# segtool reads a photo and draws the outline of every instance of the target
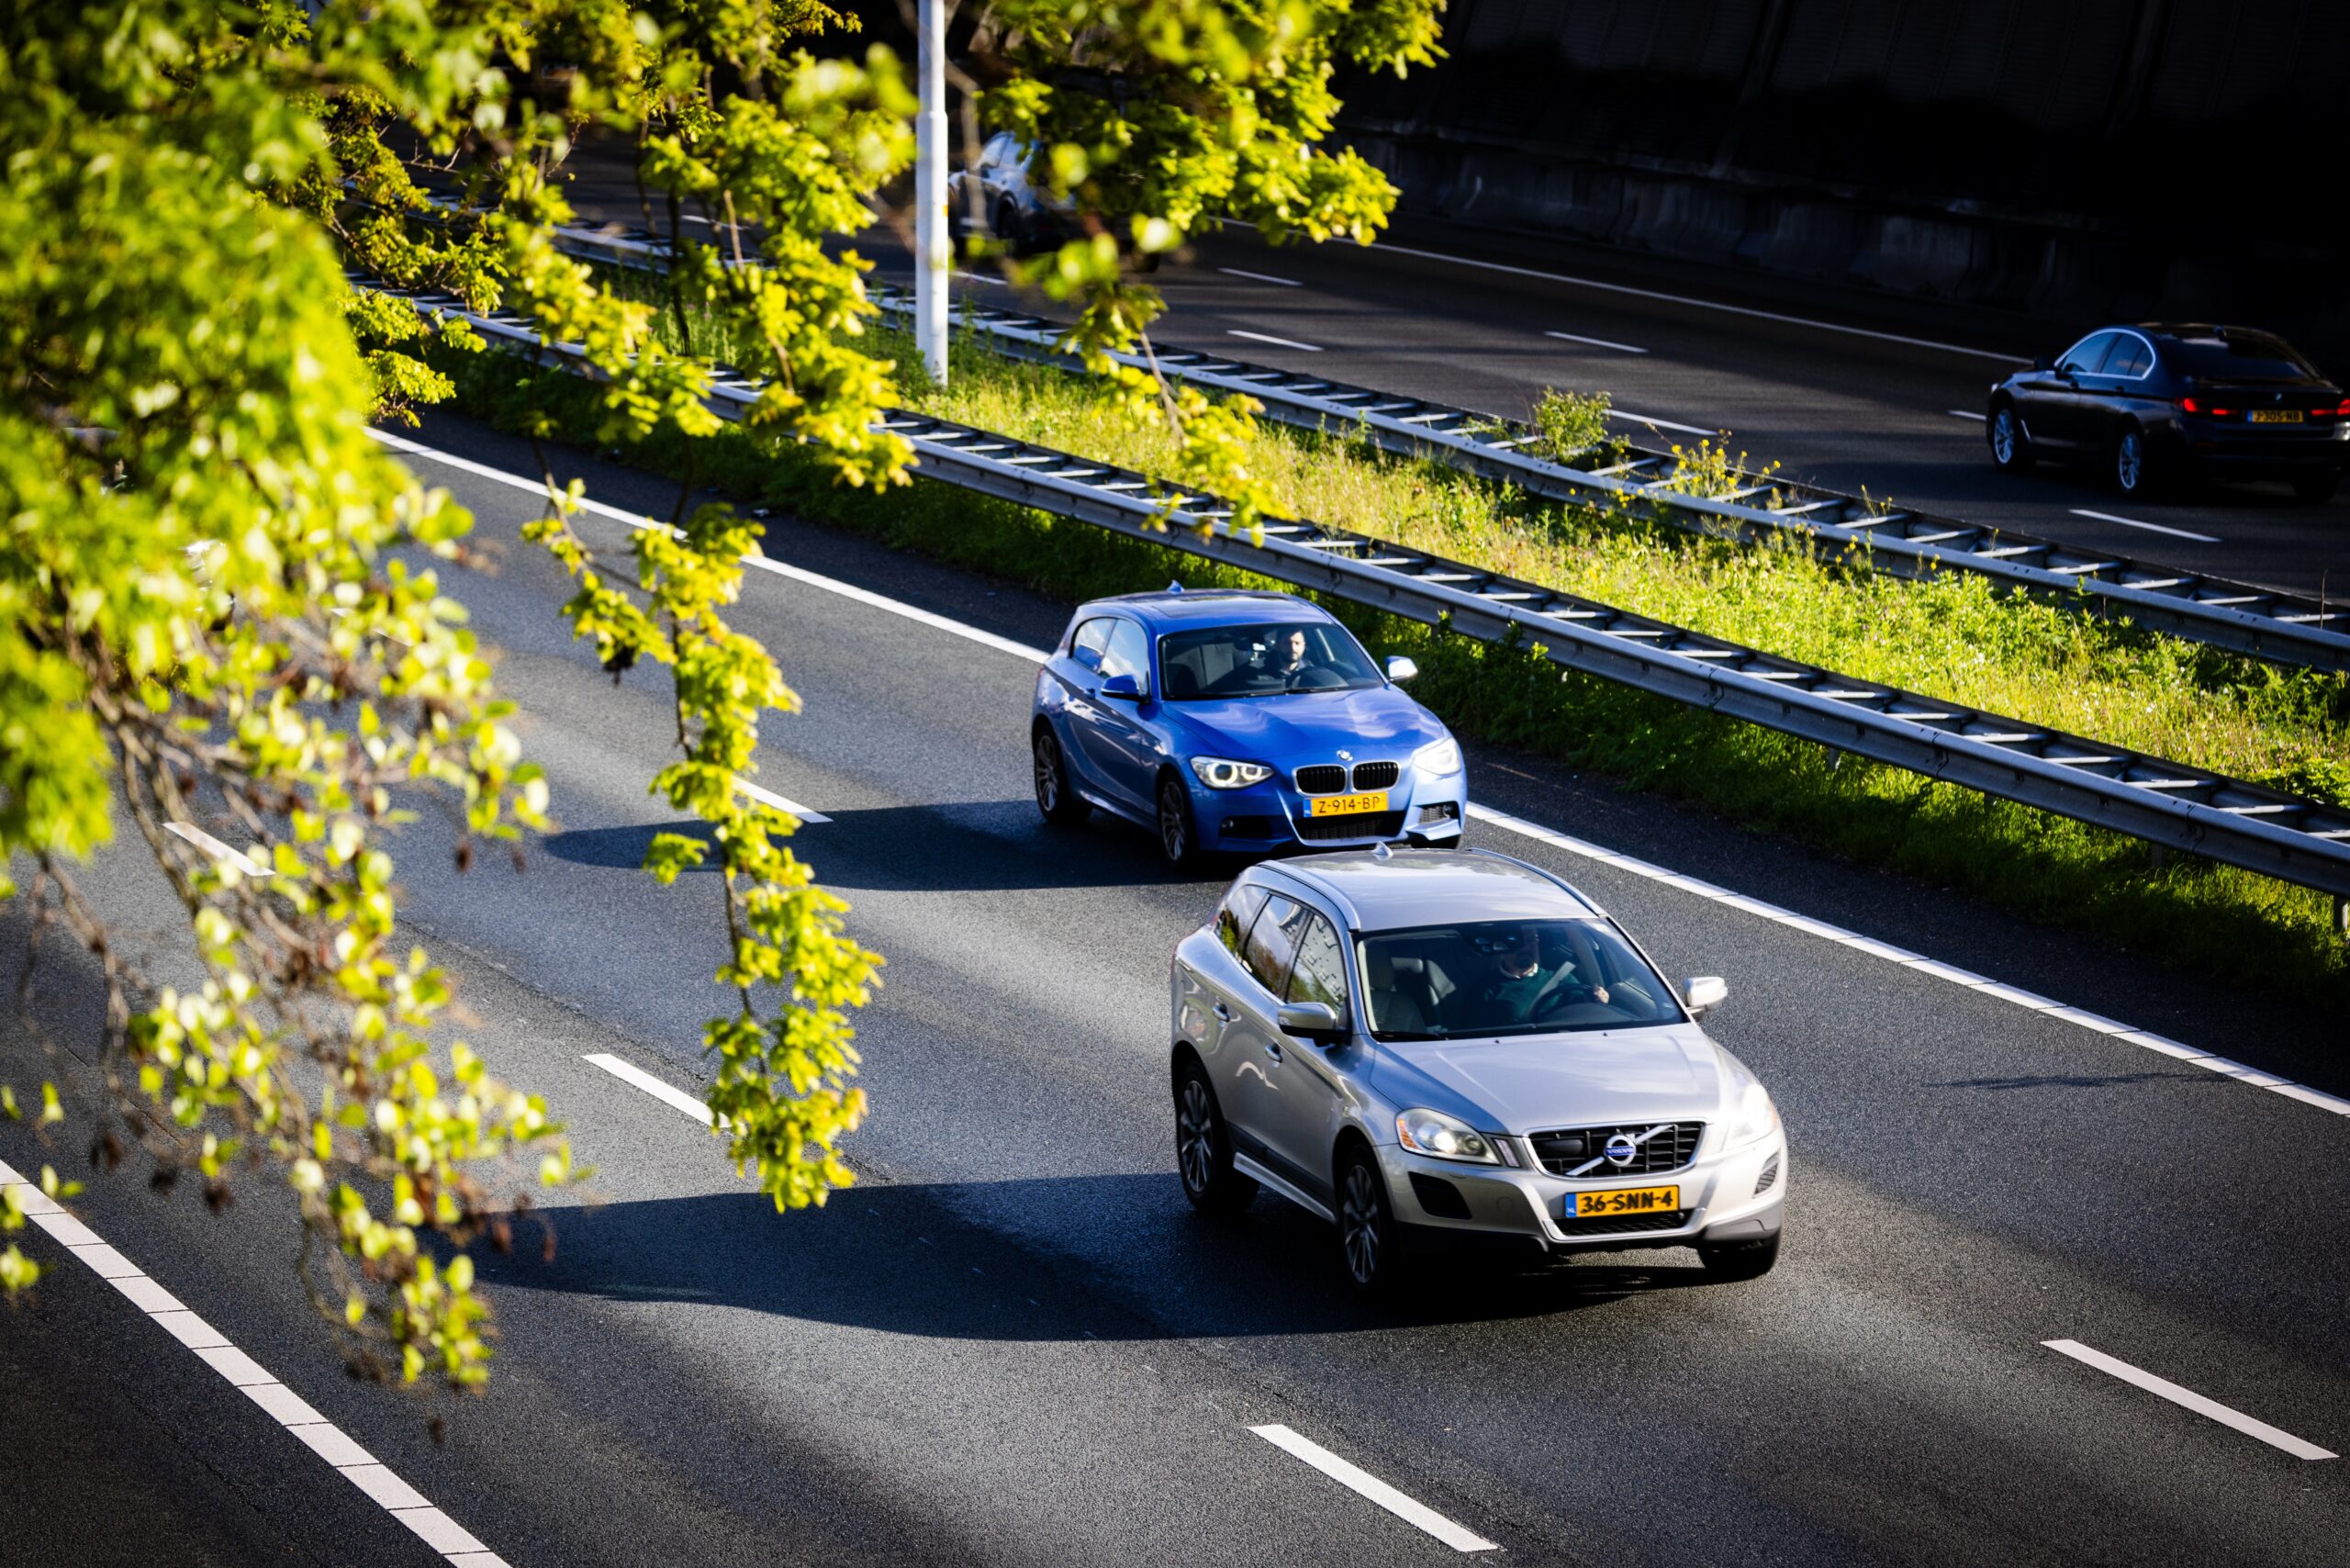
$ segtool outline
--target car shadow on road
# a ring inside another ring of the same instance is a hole
[[[966,892],[1164,885],[1227,880],[1234,868],[1207,865],[1197,879],[1168,868],[1152,836],[1140,828],[1098,812],[1091,824],[1056,829],[1040,823],[1034,803],[1021,800],[839,811],[822,823],[806,825],[789,841],[796,854],[816,865],[823,886],[840,890]],[[676,833],[711,843],[709,827],[693,818],[667,822],[566,830],[544,836],[540,846],[554,859],[591,867],[634,869],[656,834]],[[715,869],[715,848],[699,870]]]
[[[1342,1276],[1332,1230],[1303,1212],[1267,1197],[1241,1217],[1211,1222],[1191,1214],[1168,1174],[1057,1178],[964,1185],[862,1185],[837,1194],[824,1207],[780,1215],[755,1191],[606,1204],[552,1215],[556,1241],[551,1261],[533,1241],[502,1256],[475,1248],[477,1273],[492,1287],[560,1292],[603,1299],[689,1303],[923,1337],[1022,1340],[1230,1338],[1548,1318],[1707,1282],[1687,1250],[1603,1254],[1575,1262],[1544,1260],[1539,1253],[1439,1252],[1418,1260],[1425,1282],[1392,1301],[1365,1303]],[[988,1221],[1009,1215],[1017,1236]]]

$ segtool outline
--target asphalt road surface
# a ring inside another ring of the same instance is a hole
[[[456,974],[473,1039],[498,1073],[547,1092],[596,1180],[554,1213],[555,1248],[483,1259],[501,1335],[489,1394],[436,1406],[345,1379],[296,1282],[285,1204],[253,1180],[224,1215],[134,1180],[99,1180],[71,1206],[90,1229],[319,1417],[288,1429],[48,1234],[27,1242],[54,1270],[33,1304],[0,1317],[0,1561],[432,1563],[427,1525],[514,1564],[818,1562],[1444,1562],[1462,1552],[1514,1562],[2339,1563],[2350,1529],[2350,1475],[2289,1447],[2349,1452],[2350,1129],[2341,1023],[2225,988],[1490,751],[1472,754],[1472,798],[1550,833],[1479,821],[1470,838],[1561,869],[1640,935],[1670,972],[1727,975],[1731,1000],[1707,1025],[1773,1087],[1793,1145],[1786,1251],[1763,1281],[1710,1285],[1686,1251],[1448,1264],[1404,1306],[1367,1307],[1348,1292],[1327,1229],[1267,1195],[1236,1224],[1203,1223],[1180,1196],[1166,1081],[1168,951],[1212,910],[1221,879],[1173,879],[1139,829],[1046,830],[1030,803],[1025,725],[1034,660],[1069,609],[844,537],[775,522],[772,557],[933,615],[927,622],[799,577],[752,573],[737,619],[778,653],[806,711],[770,722],[758,782],[826,816],[795,841],[890,966],[859,1031],[875,1114],[850,1147],[862,1181],[821,1212],[779,1215],[741,1182],[698,1121],[643,1085],[696,1092],[722,926],[706,874],[663,890],[632,868],[670,814],[644,790],[672,730],[656,673],[613,681],[558,626],[559,573],[517,537],[536,505],[520,490],[419,457],[507,548],[497,576],[458,576],[563,819],[518,873],[492,856],[462,877],[431,817],[400,847],[408,924]],[[118,849],[89,878],[118,925],[185,976],[153,869]],[[87,964],[55,953],[37,975],[36,1012],[63,1051],[87,1051],[96,1008]],[[566,460],[599,500],[667,514],[672,487],[596,462]],[[439,419],[422,439],[504,471],[530,472],[518,442]],[[0,1161],[84,1174],[82,1152],[0,1122]],[[1255,1431],[1277,1426],[1360,1470],[1382,1503]],[[0,1077],[23,1087],[43,1065],[15,1018],[0,1023]],[[412,1491],[368,1500],[375,1472],[322,1436],[327,1422]],[[2128,1380],[2132,1368],[2217,1404],[2193,1409]],[[0,905],[0,968],[19,964],[24,931]],[[590,516],[582,532],[617,548],[625,526]]]

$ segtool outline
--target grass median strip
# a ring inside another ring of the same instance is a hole
[[[1830,667],[2326,799],[2350,800],[2350,680],[2273,666],[1991,591],[1979,578],[1911,582],[1821,563],[1797,549],[1714,541],[1550,503],[1447,469],[1371,453],[1340,431],[1302,432],[1267,424],[1249,454],[1294,510]],[[2283,986],[2311,1001],[2350,1002],[2350,967],[2322,896],[2251,874],[2177,857],[2159,866],[2137,842],[1559,670],[1524,650],[1487,646],[1339,605],[1375,647],[1415,654],[1426,673],[1416,690],[1460,731],[1587,767],[1852,857],[1989,898],[2036,920],[2087,926],[2238,980]],[[767,454],[733,430],[693,446],[658,441],[632,458],[758,500],[1070,599],[1163,585],[1169,553],[1007,504],[927,486],[878,497],[833,487],[790,449]],[[1169,437],[1129,422],[1081,379],[957,342],[951,391],[909,387],[907,406],[1147,471],[1166,468]],[[554,373],[531,376],[508,359],[453,361],[465,408],[513,426],[536,409],[580,440],[598,429],[592,391]],[[1241,575],[1186,559],[1179,569],[1188,582],[1241,581]]]

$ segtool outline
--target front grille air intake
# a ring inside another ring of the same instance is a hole
[[[1767,1162],[1754,1188],[1754,1195],[1760,1196],[1771,1190],[1775,1184],[1780,1173],[1780,1156],[1774,1153]]]
[[[1398,810],[1385,812],[1344,814],[1327,817],[1301,817],[1295,823],[1300,840],[1316,842],[1356,839],[1393,839],[1402,835],[1404,813]]]
[[[1639,1142],[1629,1162],[1618,1165],[1606,1158],[1605,1150],[1611,1138],[1619,1135],[1639,1141],[1658,1124],[1636,1124],[1536,1132],[1528,1139],[1543,1168],[1554,1175],[1596,1179],[1662,1173],[1681,1169],[1693,1159],[1706,1124],[1699,1122],[1673,1123]]]
[[[1687,1225],[1694,1210],[1683,1209],[1665,1213],[1563,1218],[1558,1222],[1560,1230],[1570,1238],[1678,1230]]]
[[[1298,790],[1306,795],[1336,794],[1345,790],[1347,783],[1347,768],[1336,764],[1304,766],[1295,770],[1294,778]]]
[[[1361,791],[1377,790],[1392,788],[1400,778],[1400,765],[1392,761],[1375,761],[1356,764],[1352,777],[1354,790]]]

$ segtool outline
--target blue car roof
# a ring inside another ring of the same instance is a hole
[[[1269,590],[1210,589],[1195,591],[1159,591],[1117,596],[1090,602],[1080,613],[1115,607],[1127,610],[1158,628],[1278,622],[1324,622],[1332,619],[1317,606],[1294,595]]]

